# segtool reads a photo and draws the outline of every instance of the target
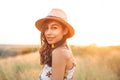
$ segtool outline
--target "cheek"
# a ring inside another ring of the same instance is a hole
[[[45,37],[47,35],[45,31],[44,34]]]
[[[58,36],[61,38],[63,38],[64,34],[62,30],[61,32],[58,33]]]
[[[62,34],[64,34],[62,30],[58,31],[56,31],[56,34],[58,34],[62,36],[64,35]]]

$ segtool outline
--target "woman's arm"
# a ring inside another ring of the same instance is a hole
[[[60,49],[57,49],[53,51],[52,56],[52,80],[63,80],[64,78],[65,69],[66,63],[66,59],[65,52]]]

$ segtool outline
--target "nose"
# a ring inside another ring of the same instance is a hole
[[[51,29],[47,29],[45,33],[46,35],[50,35],[52,32],[52,30]]]

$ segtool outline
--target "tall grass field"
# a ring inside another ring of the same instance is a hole
[[[76,60],[76,66],[74,80],[120,80],[120,46],[113,46],[99,47],[94,45],[86,46],[78,46],[72,45],[70,46],[72,50]],[[0,45],[0,80],[38,80],[39,74],[41,72],[42,68],[42,66],[38,64],[40,63],[39,58],[40,58],[39,55],[38,51],[39,47],[35,45],[29,45],[25,46],[15,45],[14,46],[8,45]]]

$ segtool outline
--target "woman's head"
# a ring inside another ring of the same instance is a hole
[[[53,20],[48,20],[46,21],[45,22],[43,26],[42,24],[41,33],[42,33],[41,38],[42,36],[41,40],[45,40],[48,44],[55,44],[59,42],[63,39],[67,39],[68,29],[64,26],[66,25],[64,25],[60,22]]]

